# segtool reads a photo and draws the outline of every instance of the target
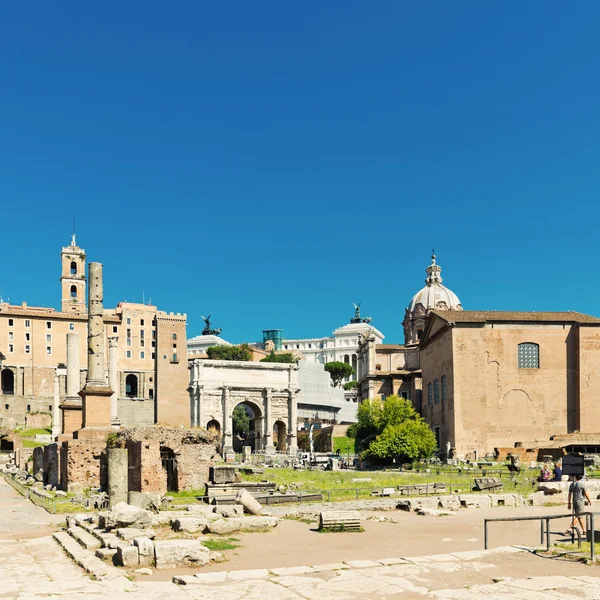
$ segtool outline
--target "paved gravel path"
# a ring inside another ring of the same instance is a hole
[[[288,599],[343,600],[359,598],[400,599],[416,598],[549,600],[600,599],[600,567],[539,558],[515,548],[498,548],[493,551],[474,551],[419,557],[341,562],[334,564],[290,567],[281,569],[200,573],[196,576],[183,576],[179,586],[169,582],[133,581],[123,577],[108,581],[93,581],[65,555],[51,537],[57,518],[34,506],[15,492],[4,480],[0,479],[0,600],[37,600],[55,598],[91,600],[102,599],[186,600],[193,599],[243,600]]]

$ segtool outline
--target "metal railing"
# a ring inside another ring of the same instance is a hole
[[[573,513],[565,513],[567,514],[554,515],[532,516],[511,517],[484,519],[484,549],[488,550],[488,523],[495,522],[528,521],[540,520],[540,532],[541,544],[543,544],[545,536],[546,551],[550,552],[550,537],[551,533],[549,524],[551,520],[568,518],[573,519]],[[585,512],[577,516],[586,516],[586,529],[590,535],[590,557],[593,563],[595,559],[595,541],[594,516],[600,514],[597,512]],[[577,535],[578,539],[578,548],[581,548],[581,533],[577,527],[572,527],[571,539],[574,543],[574,536]]]

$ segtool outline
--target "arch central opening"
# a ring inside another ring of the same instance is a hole
[[[254,403],[249,401],[243,401],[234,407],[232,414],[233,447],[235,452],[241,452],[243,446],[250,446],[253,452],[262,447],[261,441],[262,437],[262,426],[263,416],[260,407]]]

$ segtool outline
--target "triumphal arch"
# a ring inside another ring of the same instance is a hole
[[[227,456],[237,450],[242,442],[237,432],[234,436],[233,415],[235,407],[243,405],[250,420],[248,431],[243,434],[243,444],[251,446],[253,450],[267,452],[283,451],[296,456],[298,420],[297,414],[298,386],[298,366],[294,364],[204,360],[195,359],[190,361],[190,383],[191,425],[217,431],[221,434],[223,455]]]

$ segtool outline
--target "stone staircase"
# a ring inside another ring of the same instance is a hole
[[[103,558],[110,561],[116,552],[118,546],[129,546],[129,544],[120,539],[115,535],[102,529],[86,514],[73,516],[67,520],[67,530],[53,534],[54,539],[76,563],[91,575],[100,580],[115,580],[120,578],[123,582],[127,581],[120,570],[104,561]]]

